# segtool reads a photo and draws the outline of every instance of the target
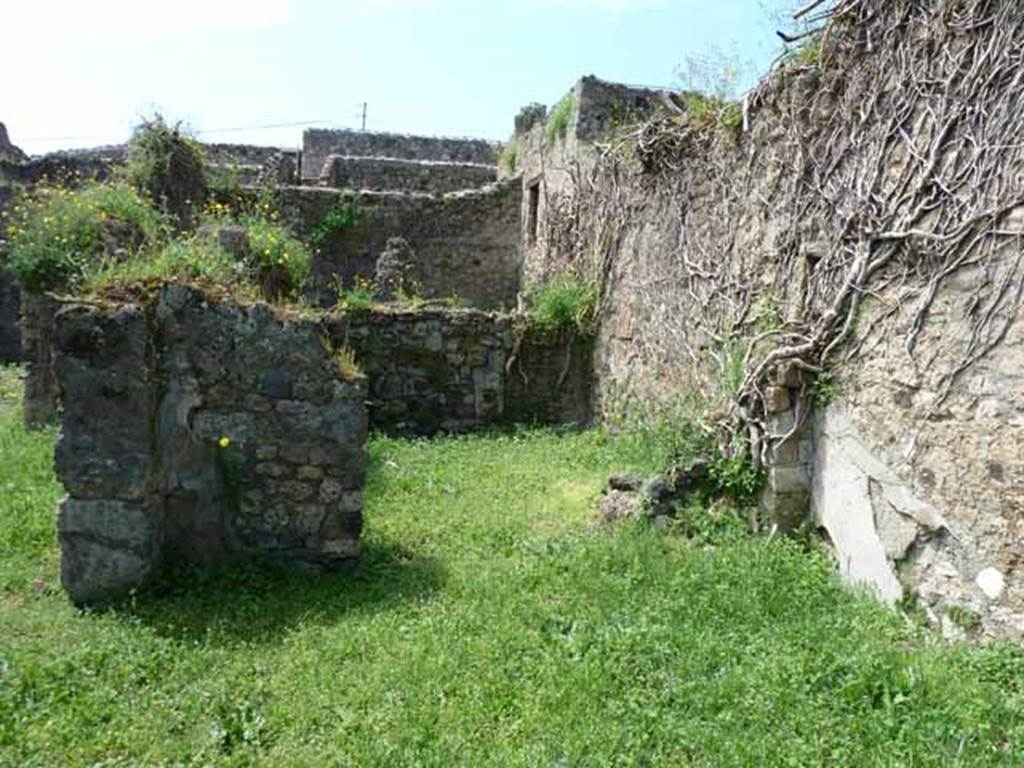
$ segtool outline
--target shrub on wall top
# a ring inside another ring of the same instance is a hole
[[[76,190],[60,187],[42,186],[21,197],[13,208],[6,230],[8,243],[6,265],[24,287],[32,292],[66,288],[80,277],[89,264],[98,262],[105,256],[115,259],[126,259],[159,241],[164,225],[161,216],[129,186],[111,184],[91,184]]]
[[[567,274],[556,278],[543,285],[533,293],[529,315],[532,326],[540,330],[553,332],[565,329],[574,329],[577,333],[587,336],[593,334],[598,300],[597,284]]]
[[[125,173],[129,181],[168,213],[177,228],[184,230],[193,228],[206,196],[207,189],[201,149],[197,142],[183,133],[179,125],[170,126],[159,114],[136,127],[130,143],[130,151]]]

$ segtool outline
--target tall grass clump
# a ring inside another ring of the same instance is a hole
[[[75,190],[57,186],[40,186],[21,197],[14,207],[6,228],[7,242],[6,266],[29,292],[67,288],[77,281],[88,267],[106,257],[116,259],[128,258],[160,241],[164,226],[161,215],[131,187],[121,184],[91,184]]]
[[[176,240],[127,260],[107,259],[91,266],[84,273],[80,283],[80,290],[87,295],[100,295],[117,288],[152,288],[168,282],[179,282],[193,284],[210,289],[229,290],[233,293],[255,297],[249,267],[218,246],[214,238],[194,236]]]
[[[567,94],[554,106],[548,119],[545,132],[548,140],[563,139],[566,137],[573,110],[573,100],[571,94]]]
[[[546,282],[537,289],[533,295],[529,316],[531,326],[541,331],[552,332],[571,329],[584,336],[593,335],[598,301],[598,288],[594,282],[585,280],[572,275],[566,274]]]

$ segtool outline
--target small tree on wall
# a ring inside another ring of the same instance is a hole
[[[130,182],[166,211],[177,229],[188,230],[193,228],[203,207],[207,192],[202,153],[198,143],[183,132],[180,123],[169,125],[162,116],[158,114],[145,120],[136,128],[130,143],[130,150],[126,173]]]

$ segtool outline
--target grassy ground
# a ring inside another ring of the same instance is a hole
[[[24,434],[12,407],[0,411],[0,766],[266,765],[271,766],[942,766],[1019,765],[1024,761],[1024,653],[1014,647],[949,648],[926,639],[903,618],[837,587],[828,560],[816,547],[783,541],[746,540],[700,546],[632,524],[593,528],[591,506],[612,469],[651,469],[640,445],[612,442],[598,432],[560,437],[549,432],[417,442],[372,439],[366,563],[353,575],[319,576],[260,567],[191,583],[178,592],[101,613],[81,613],[70,607],[57,586],[53,512],[58,492],[50,471],[52,433]]]

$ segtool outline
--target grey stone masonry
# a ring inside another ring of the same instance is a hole
[[[346,228],[329,232],[314,253],[308,296],[324,307],[337,301],[339,284],[348,289],[358,278],[373,279],[378,259],[393,238],[402,237],[412,250],[415,271],[421,276],[421,284],[415,287],[417,294],[427,299],[457,297],[462,304],[486,310],[515,307],[521,267],[520,230],[521,185],[516,181],[441,196],[375,192],[354,193],[314,187],[279,187],[276,195],[285,220],[302,235],[317,231],[333,209],[344,208],[354,212],[354,222]]]
[[[284,318],[264,303],[243,306],[182,286],[167,286],[141,305],[68,305],[57,314],[55,325],[55,369],[64,406],[54,465],[68,495],[61,503],[58,519],[62,581],[74,603],[87,604],[123,598],[172,566],[213,567],[260,553],[325,568],[348,564],[359,558],[366,421],[364,378],[344,380],[318,322]]]
[[[760,507],[782,531],[796,530],[807,521],[810,507],[815,449],[809,413],[810,403],[801,397],[804,374],[793,365],[784,365],[778,369],[766,394],[770,435],[774,440],[769,450],[766,481],[761,492]]]
[[[23,292],[20,297],[20,324],[25,370],[25,381],[23,403],[23,417],[27,427],[38,427],[54,420],[57,409],[57,384],[52,367],[54,314],[61,308],[60,300],[50,294]]]
[[[400,134],[343,130],[308,129],[303,132],[302,173],[303,179],[317,179],[320,175],[324,162],[329,155],[340,155],[356,157],[378,157],[417,160],[475,163],[496,166],[501,149],[501,143],[480,139],[415,136]]]
[[[326,159],[320,175],[320,186],[356,190],[405,191],[438,194],[479,187],[497,180],[497,166],[473,163],[409,160],[389,158],[368,158],[331,155]]]

